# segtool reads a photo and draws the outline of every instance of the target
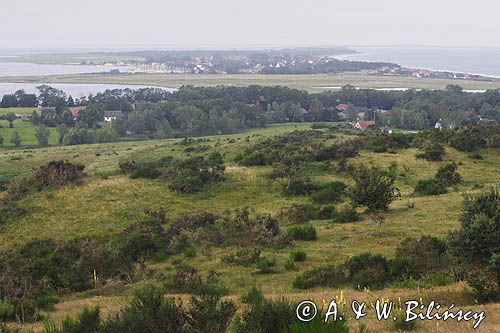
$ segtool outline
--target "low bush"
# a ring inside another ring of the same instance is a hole
[[[314,219],[317,218],[318,210],[315,206],[311,204],[306,203],[304,204],[293,204],[291,207],[284,209],[280,212],[280,217],[291,223],[296,224],[302,224]]]
[[[457,164],[454,162],[440,166],[435,176],[436,181],[437,181],[445,186],[449,186],[457,184],[461,182],[461,175],[458,173],[457,168]]]
[[[234,253],[229,254],[222,257],[222,261],[227,264],[231,265],[235,265],[248,266],[257,263],[261,258],[261,249],[246,249],[242,248],[244,249],[239,249]]]
[[[417,153],[416,158],[420,159],[424,159],[430,161],[442,161],[444,156],[445,151],[444,146],[438,143],[428,143],[423,149],[423,153],[418,154]]]
[[[354,208],[350,205],[342,205],[338,210],[333,219],[335,222],[340,223],[346,223],[355,222],[359,220],[359,215],[355,208]]]
[[[262,257],[257,263],[257,273],[262,274],[272,274],[276,272],[277,264],[277,262],[275,258],[270,258]]]
[[[370,289],[382,289],[386,283],[391,280],[390,264],[389,261],[380,255],[374,255],[370,253],[364,253],[353,257],[346,261],[345,265],[348,271],[348,278],[354,288],[359,289],[369,288]]]
[[[301,178],[295,178],[295,177],[290,179],[290,180],[286,185],[284,191],[286,195],[294,196],[307,195],[316,190],[317,190],[318,186],[317,184],[305,179]]]
[[[427,236],[423,236],[419,239],[413,238],[408,238],[404,240],[397,246],[393,267],[393,276],[403,278],[411,278],[418,279],[424,276],[444,271],[448,268],[450,260],[446,257],[447,247],[446,242],[435,237]]]
[[[50,161],[47,165],[36,168],[32,170],[33,175],[38,185],[43,186],[63,186],[72,183],[76,183],[82,179],[84,175],[83,170],[84,170],[84,166],[80,164],[75,164],[60,160],[62,161]]]
[[[302,250],[297,250],[290,253],[290,258],[295,262],[302,262],[306,260],[307,256],[306,252]]]
[[[3,323],[14,319],[15,310],[15,306],[9,301],[6,299],[0,299],[0,322]]]
[[[418,328],[416,320],[410,321],[406,321],[406,314],[404,310],[400,309],[394,309],[394,318],[396,318],[397,319],[391,321],[391,323],[392,327],[396,330],[405,332],[412,331],[416,330]]]
[[[312,195],[311,198],[314,202],[321,204],[328,204],[335,203],[341,201],[342,197],[345,193],[347,186],[343,183],[339,181],[335,181],[322,186],[319,190]]]
[[[424,179],[426,180],[421,180],[417,182],[417,184],[414,189],[414,192],[419,194],[426,195],[438,195],[447,193],[447,188],[442,184],[444,183],[439,182],[434,179]]]
[[[288,234],[296,240],[311,241],[313,241],[317,239],[317,234],[316,230],[314,226],[310,224],[305,224],[307,225],[295,225],[289,228],[288,230]]]
[[[246,303],[247,307],[245,307],[243,313],[234,321],[234,332],[237,333],[260,332],[288,332],[290,326],[295,319],[295,311],[293,304],[283,299],[275,300],[266,300],[259,289],[253,288],[243,298],[244,303]]]
[[[316,287],[323,287],[338,288],[342,286],[347,282],[344,272],[339,268],[331,265],[327,265],[308,270],[294,278],[293,287],[299,289],[308,289]]]

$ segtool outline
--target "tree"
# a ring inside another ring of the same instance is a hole
[[[21,142],[21,138],[18,132],[16,131],[15,130],[12,134],[11,140],[10,140],[12,144],[13,144],[17,147],[20,146]]]
[[[3,146],[4,140],[3,136],[0,135],[0,146]]]
[[[5,115],[5,119],[9,122],[9,128],[13,128],[14,127],[13,122],[13,121],[17,119],[17,118],[16,114],[15,114],[11,112],[10,112]]]
[[[358,118],[358,114],[356,109],[353,104],[349,104],[347,110],[347,114],[348,120],[352,121],[356,121]]]
[[[356,207],[365,206],[370,210],[380,210],[384,211],[388,209],[389,204],[400,196],[399,189],[395,187],[395,175],[388,171],[382,170],[376,167],[369,168],[363,165],[354,171],[354,177],[355,184],[350,193],[351,199],[353,203]]]
[[[11,95],[8,94],[4,95],[0,104],[2,108],[10,108],[19,106],[18,103],[18,101],[15,95]]]
[[[19,90],[15,92],[15,96],[17,100],[18,104],[18,106],[23,107],[34,107],[38,106],[38,100],[36,95],[34,94],[26,94],[24,90]]]
[[[90,128],[92,128],[97,127],[98,123],[103,121],[104,119],[104,112],[98,107],[93,105],[89,105],[85,110],[80,111],[77,118],[77,122],[84,124]]]
[[[48,129],[43,125],[39,126],[38,126],[35,133],[35,136],[39,145],[42,146],[47,146],[49,141],[50,133],[49,129]]]
[[[470,285],[476,290],[478,298],[482,301],[492,301],[500,299],[500,203],[500,193],[498,189],[493,188],[474,197],[466,196],[464,202],[460,229],[449,233],[448,237],[448,241],[450,252],[462,268]]]
[[[156,132],[155,136],[160,139],[165,139],[171,137],[172,133],[172,129],[168,121],[169,120],[164,119],[156,124]]]
[[[36,124],[34,125],[38,125],[42,120],[40,116],[38,115],[37,111],[34,110],[31,115],[31,123]]]
[[[51,87],[47,85],[42,85],[37,87],[40,93],[39,95],[39,99],[42,106],[47,107],[49,106],[56,107],[57,114],[61,114],[66,107],[67,102],[66,99],[67,97],[63,90],[56,89]]]
[[[65,136],[69,131],[69,127],[67,125],[63,124],[62,124],[57,127],[58,134],[59,132],[58,143],[61,144],[62,144]]]

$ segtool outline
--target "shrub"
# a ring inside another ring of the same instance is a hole
[[[84,176],[83,169],[84,171],[84,166],[80,164],[72,164],[72,163],[60,160],[61,161],[50,161],[47,165],[36,168],[32,170],[33,175],[37,183],[41,186],[62,186],[71,183],[75,183],[81,180]]]
[[[271,274],[276,272],[276,268],[277,264],[275,257],[270,259],[265,257],[262,257],[257,263],[257,267],[258,271],[256,271],[260,274]]]
[[[130,173],[130,178],[133,179],[143,178],[150,179],[156,179],[162,176],[163,174],[162,170],[155,164],[153,163],[143,163],[145,164],[140,164],[135,166],[133,170]]]
[[[346,223],[355,222],[359,220],[359,215],[355,208],[354,208],[350,205],[342,205],[339,209],[334,217],[334,221],[338,223]]]
[[[449,261],[446,257],[447,246],[445,242],[437,238],[428,236],[422,236],[420,239],[408,238],[402,241],[396,248],[395,262],[401,261],[397,266],[404,269],[402,270],[398,269],[392,274],[406,278],[419,278],[429,274],[436,273],[447,269]]]
[[[474,197],[469,196],[465,196],[463,207],[463,212],[460,218],[461,225],[459,230],[449,233],[447,242],[450,252],[463,270],[467,281],[476,290],[479,301],[490,301],[500,299],[500,257],[498,251],[498,241],[500,238],[500,192],[495,187]]]
[[[103,325],[102,332],[116,333],[121,332],[125,333],[144,332],[181,332],[186,330],[188,322],[188,315],[181,305],[177,305],[173,299],[165,298],[162,291],[158,289],[150,287],[146,287],[136,292],[133,299],[127,307],[118,314],[109,318]]]
[[[451,136],[449,140],[449,145],[454,148],[461,151],[468,152],[472,152],[477,150],[480,148],[485,146],[485,140],[483,139],[484,135],[476,128],[465,128],[456,130]]]
[[[365,206],[370,210],[387,210],[390,203],[400,196],[399,189],[394,186],[395,175],[375,167],[368,168],[364,166],[360,166],[356,171],[353,176],[355,183],[354,187],[351,190],[350,196],[353,203],[356,207]]]
[[[302,224],[307,222],[318,217],[317,215],[318,213],[317,207],[313,205],[305,203],[307,204],[294,204],[289,208],[283,210],[280,215],[290,222],[297,224]]]
[[[332,219],[336,217],[337,215],[337,211],[335,205],[324,205],[319,208],[319,210],[318,211],[316,207],[317,213],[316,219],[326,220],[327,219]]]
[[[317,239],[317,234],[316,230],[313,225],[308,224],[306,225],[297,225],[293,226],[288,229],[288,233],[296,240],[311,241],[313,241]]]
[[[234,265],[248,266],[257,263],[261,258],[261,249],[242,249],[238,249],[236,252],[222,257],[222,261],[227,264]]]
[[[310,270],[306,271],[302,274],[296,276],[293,282],[293,287],[299,289],[307,289],[321,286],[324,287],[337,288],[343,286],[346,282],[346,276],[342,270],[331,265],[323,266]]]
[[[311,181],[300,178],[293,177],[290,180],[286,185],[284,193],[287,195],[299,196],[302,195],[307,195],[316,190],[318,186],[314,183],[311,182]]]
[[[385,283],[390,280],[390,266],[388,261],[381,255],[373,255],[369,253],[363,253],[349,259],[345,264],[348,271],[348,278],[355,288],[360,289],[366,288],[373,289],[380,289],[384,287]]]
[[[416,155],[416,158],[423,159],[430,161],[442,161],[445,151],[444,146],[438,143],[432,143],[427,145],[424,148],[424,152]]]
[[[347,187],[344,183],[337,181],[325,185],[318,191],[311,196],[311,198],[314,202],[322,204],[334,203],[340,201],[345,192]]]
[[[392,325],[395,330],[404,331],[404,332],[416,330],[417,328],[417,321],[415,320],[406,322],[406,314],[404,310],[396,309],[394,309],[394,316],[397,320],[392,320]]]
[[[77,332],[86,333],[94,333],[99,331],[101,325],[100,316],[100,309],[97,307],[90,309],[86,307],[76,318],[67,317],[63,320],[62,325],[62,332],[67,333]]]
[[[295,270],[297,270],[297,266],[294,260],[290,258],[288,259],[287,259],[284,265],[285,269],[290,271]]]
[[[439,182],[434,179],[424,179],[426,180],[421,180],[417,182],[417,184],[414,189],[415,193],[421,194],[424,195],[438,195],[447,193],[447,191],[446,186]]]
[[[482,160],[483,158],[483,156],[481,154],[477,153],[472,153],[474,154],[470,154],[469,157],[469,158],[477,160]]]
[[[297,250],[290,253],[290,258],[295,262],[302,262],[306,260],[307,256],[306,252],[302,250]]]
[[[225,167],[224,167],[222,158],[219,153],[214,153],[209,156],[208,160],[206,160],[201,156],[188,159],[187,160],[177,161],[171,165],[167,171],[167,177],[171,180],[170,189],[175,192],[186,193],[194,193],[202,191],[206,184],[216,182],[222,181]]]
[[[17,320],[23,323],[35,322],[41,318],[40,314],[36,305],[36,303],[33,299],[24,298],[19,301],[16,305],[15,310],[15,316]]]
[[[444,186],[449,186],[460,183],[461,179],[461,175],[457,172],[457,164],[454,162],[444,165],[439,167],[435,177],[436,180]]]
[[[10,320],[14,319],[15,307],[15,306],[6,299],[0,299],[0,323],[4,323]]]
[[[274,301],[265,299],[261,292],[254,288],[243,298],[244,302],[248,305],[243,312],[240,317],[236,318],[234,325],[234,333],[260,332],[288,332],[289,327],[295,317],[295,309],[291,303],[283,299]]]

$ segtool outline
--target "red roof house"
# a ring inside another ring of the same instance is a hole
[[[348,104],[338,104],[335,108],[340,111],[344,112],[347,111],[348,107]]]
[[[364,120],[360,120],[356,123],[355,127],[363,131],[370,127],[375,125],[375,121],[371,120],[366,121]]]

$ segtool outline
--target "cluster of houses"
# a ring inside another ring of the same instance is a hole
[[[367,129],[376,125],[376,120],[362,120],[369,109],[365,107],[360,107],[350,106],[354,108],[357,114],[357,120],[355,124],[354,122],[354,127],[363,131]],[[350,105],[342,103],[335,106],[336,109],[340,118],[346,120],[349,118],[348,111]],[[377,110],[385,115],[390,115],[390,111],[386,110]]]
[[[105,111],[104,114],[104,122],[110,122],[118,118],[122,113],[122,111]],[[44,118],[54,116],[56,115],[56,107],[42,107],[41,110],[41,117]],[[83,110],[81,109],[70,109],[69,111],[75,121],[77,120],[79,113]]]
[[[104,111],[104,122],[109,123],[116,119],[122,115],[122,111]],[[52,106],[48,106],[46,107],[42,107],[40,113],[42,117],[42,118],[54,116],[56,115],[56,108]],[[78,119],[78,114],[83,110],[79,109],[72,109],[68,111],[71,112],[71,117],[72,115],[74,121]]]

